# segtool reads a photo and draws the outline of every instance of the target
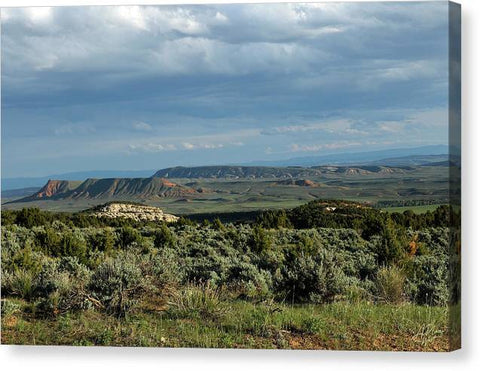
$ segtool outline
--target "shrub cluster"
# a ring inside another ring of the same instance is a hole
[[[366,211],[363,227],[355,228],[343,222],[350,218],[339,213],[334,228],[315,225],[323,216],[299,215],[299,219],[293,219],[284,211],[276,221],[274,212],[257,224],[223,224],[219,220],[201,225],[185,220],[173,225],[147,223],[136,225],[126,223],[78,226],[62,214],[57,218],[37,223],[40,214],[24,212],[17,215],[21,223],[7,223],[2,229],[2,291],[4,296],[20,297],[32,304],[32,310],[39,314],[50,315],[93,307],[121,317],[160,297],[177,317],[188,310],[203,316],[216,317],[228,309],[219,307],[220,294],[244,300],[274,300],[292,303],[322,303],[343,300],[373,300],[392,303],[407,301],[429,305],[445,305],[451,300],[458,300],[460,294],[449,289],[448,282],[459,266],[452,259],[454,242],[447,227],[415,229],[399,228],[390,218],[379,224],[365,222],[369,218],[376,220],[372,211]]]

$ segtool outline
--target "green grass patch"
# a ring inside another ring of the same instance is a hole
[[[386,350],[411,351],[445,351],[449,349],[448,324],[448,308],[409,305],[375,305],[365,302],[356,304],[338,303],[322,305],[298,305],[292,306],[269,302],[255,304],[250,302],[238,300],[220,303],[230,309],[225,316],[198,316],[197,312],[184,311],[180,317],[177,312],[166,311],[157,313],[137,313],[122,319],[92,310],[61,315],[54,319],[36,319],[25,311],[16,310],[2,318],[2,344],[81,345],[168,347],[249,348],[302,349]],[[21,307],[22,301],[16,300],[16,308]]]

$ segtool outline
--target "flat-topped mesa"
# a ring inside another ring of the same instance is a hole
[[[98,217],[119,218],[127,218],[139,221],[157,221],[174,222],[179,219],[177,216],[165,213],[159,208],[150,206],[125,203],[110,203],[99,207],[97,211],[92,214]]]
[[[183,167],[181,166],[163,169],[156,172],[153,177],[180,179],[184,178],[193,179],[207,178],[216,179],[220,178],[235,179],[273,179],[278,178],[282,179],[303,176],[317,175],[318,171],[300,167],[275,167],[253,166],[237,166],[221,165],[219,166],[211,166]]]
[[[154,177],[148,178],[109,178],[99,179],[89,178],[84,181],[49,180],[47,184],[39,191],[32,195],[21,199],[16,200],[13,202],[24,202],[42,200],[71,200],[110,199],[123,200],[173,198],[181,198],[191,196],[201,193],[194,189],[178,184],[166,179]]]
[[[94,179],[87,179],[77,188],[65,198],[82,199],[121,198],[137,198],[146,199],[183,197],[187,195],[194,195],[196,191],[191,189],[161,178],[155,177],[151,178],[116,178]]]
[[[180,179],[191,179],[210,178],[215,179],[219,178],[236,179],[277,179],[308,178],[327,174],[364,175],[379,174],[404,173],[411,168],[405,167],[373,166],[354,166],[326,165],[307,167],[297,166],[293,167],[243,166],[233,166],[224,165],[220,166],[175,167],[159,170],[152,177]]]

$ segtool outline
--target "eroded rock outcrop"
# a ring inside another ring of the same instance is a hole
[[[177,216],[164,213],[160,208],[149,206],[124,203],[111,203],[98,207],[98,211],[93,214],[99,217],[118,218],[122,217],[132,219],[138,221],[157,221],[174,222],[179,219]]]

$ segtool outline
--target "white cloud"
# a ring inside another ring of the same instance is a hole
[[[254,129],[241,130],[210,135],[188,136],[171,136],[153,137],[146,139],[138,139],[134,144],[130,139],[127,141],[110,141],[111,150],[124,150],[126,146],[129,152],[158,152],[184,150],[184,151],[205,150],[211,150],[220,149],[228,147],[238,147],[246,144],[238,139],[245,139],[258,136],[260,130]]]
[[[129,144],[128,148],[130,152],[163,152],[167,151],[188,150],[188,151],[195,150],[203,150],[220,149],[225,147],[225,145],[221,143],[199,143],[183,142],[178,144],[170,143],[159,143],[147,142],[149,143],[133,144]]]
[[[387,133],[407,135],[408,134],[431,131],[431,135],[436,134],[436,129],[444,128],[445,130],[444,134],[447,134],[448,128],[448,112],[446,108],[439,108],[416,110],[405,113],[403,118],[399,120],[391,120],[379,121],[372,129],[374,130],[378,128],[382,131]]]
[[[138,122],[134,122],[132,125],[135,130],[142,131],[152,131],[153,128],[152,127],[150,124],[140,121],[136,121]]]
[[[353,121],[348,119],[337,119],[326,121],[291,125],[283,126],[279,126],[271,128],[267,128],[262,130],[262,134],[270,135],[279,134],[284,134],[303,133],[315,131],[320,131],[340,134],[339,133],[343,132],[348,133],[353,133],[350,128]],[[355,133],[356,134],[360,133],[357,130]]]
[[[86,135],[91,134],[96,132],[96,128],[91,125],[82,123],[69,123],[60,125],[54,127],[53,132],[55,136],[61,136],[82,135]]]
[[[216,149],[223,148],[225,144],[219,143],[197,143],[183,142],[182,145],[184,149],[188,150],[207,149]]]
[[[142,11],[142,8],[138,6],[120,6],[114,8],[120,20],[124,21],[127,24],[129,24],[136,28],[144,30],[148,30],[147,23],[147,13]]]
[[[35,24],[36,23],[42,24],[49,23],[52,19],[52,15],[53,11],[51,7],[30,7],[32,8],[27,8],[26,7],[25,12],[30,21]]]
[[[216,73],[239,74],[267,71],[272,72],[317,71],[322,62],[336,61],[336,54],[348,53],[362,47],[362,40],[372,37],[354,38],[358,32],[367,32],[370,27],[379,28],[378,33],[391,31],[397,27],[410,28],[413,20],[418,19],[417,28],[435,27],[444,19],[435,11],[437,18],[425,14],[432,6],[360,6],[353,4],[251,4],[247,6],[135,6],[9,9],[4,20],[4,52],[15,64],[6,63],[7,72],[12,69],[24,70],[29,68],[71,71],[88,69],[93,71],[118,70],[140,73],[172,74],[185,73]],[[435,67],[425,60],[373,62],[375,71],[365,77],[365,85],[377,78],[398,81],[435,73]],[[15,23],[15,34],[10,34],[9,27]],[[368,72],[373,63],[368,62],[363,68]],[[392,14],[406,14],[410,17],[391,17]],[[425,17],[430,23],[420,22]]]
[[[440,108],[424,109],[415,111],[417,112],[412,112],[407,119],[407,123],[415,125],[420,125],[431,128],[435,127],[439,127],[448,128],[448,112],[445,106]]]
[[[157,152],[172,151],[176,151],[177,147],[173,144],[168,144],[150,143],[146,143],[141,145],[137,145],[131,144],[128,146],[130,151],[137,152]]]
[[[370,66],[364,66],[364,73],[358,75],[353,81],[356,81],[356,85],[360,88],[366,91],[379,88],[384,84],[389,83],[409,81],[417,79],[442,79],[446,80],[448,71],[447,66],[447,59],[439,60],[433,59],[417,60],[410,61],[408,60],[371,60],[367,62]]]
[[[405,127],[405,123],[404,122],[392,121],[386,121],[379,124],[379,130],[380,130],[387,133],[398,134],[403,131]]]
[[[346,148],[351,147],[360,146],[364,143],[358,142],[335,142],[337,143],[314,144],[292,144],[289,148],[291,152],[318,152],[324,150],[330,150]]]

